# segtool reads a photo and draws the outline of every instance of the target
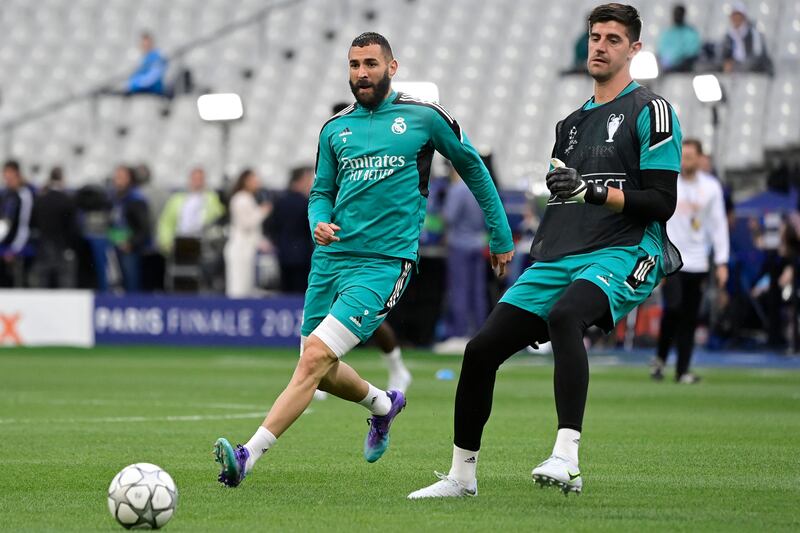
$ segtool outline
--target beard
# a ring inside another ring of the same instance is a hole
[[[596,82],[603,83],[604,83],[608,81],[613,77],[612,73],[605,71],[607,72],[597,73],[591,73],[590,71],[590,75]]]
[[[381,79],[375,85],[369,82],[359,81],[354,84],[352,81],[349,82],[351,90],[357,101],[361,105],[366,108],[371,109],[377,108],[385,98],[389,91],[391,83],[391,78],[388,73],[388,68]],[[373,88],[371,95],[363,95],[358,92],[363,88]]]
[[[596,70],[589,66],[588,71],[589,75],[596,81],[602,83],[606,82],[612,78],[617,73],[608,68],[601,70]]]

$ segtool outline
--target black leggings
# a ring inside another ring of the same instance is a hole
[[[456,394],[454,424],[454,444],[461,448],[474,451],[479,450],[483,429],[490,416],[496,372],[500,365],[517,352],[536,342],[551,341],[554,353],[554,387],[559,429],[566,428],[581,430],[589,380],[588,357],[583,341],[583,334],[590,325],[610,322],[610,310],[606,295],[599,287],[585,280],[579,280],[571,284],[552,308],[547,322],[539,316],[512,305],[503,303],[497,305],[477,335],[467,344]]]

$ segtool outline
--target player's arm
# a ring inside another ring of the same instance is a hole
[[[324,246],[340,239],[334,235],[340,228],[331,222],[334,204],[338,189],[336,181],[338,166],[335,154],[331,148],[324,127],[320,134],[315,171],[315,180],[309,195],[308,214],[310,229],[315,243]]]
[[[434,147],[454,164],[455,168],[474,196],[483,211],[490,236],[490,251],[502,261],[510,260],[513,253],[514,245],[510,228],[501,200],[487,169],[481,160],[480,156],[456,121],[443,113],[432,113],[431,130]]]
[[[546,181],[551,192],[561,198],[603,206],[615,212],[621,212],[647,222],[654,221],[665,222],[674,214],[677,198],[677,176],[680,169],[681,147],[681,136],[679,123],[674,112],[664,100],[650,102],[642,111],[637,120],[637,128],[640,144],[640,167],[643,189],[625,191],[600,184],[586,182],[575,169],[565,167],[554,159],[553,168],[547,175]]]
[[[724,286],[727,282],[728,278],[728,265],[730,250],[730,242],[728,222],[725,210],[724,199],[724,194],[722,188],[718,183],[714,183],[715,189],[711,204],[710,220],[708,222],[709,230],[711,234],[711,240],[713,247],[714,262],[716,271],[717,282],[720,287]]]
[[[621,212],[649,222],[653,221],[666,222],[673,214],[676,206],[677,196],[677,172],[659,169],[641,170],[643,189],[623,191],[618,189],[609,188],[609,193],[605,205],[614,212]]]

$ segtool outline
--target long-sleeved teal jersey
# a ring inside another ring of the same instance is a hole
[[[476,198],[484,212],[490,236],[490,250],[496,254],[513,250],[512,236],[500,198],[488,172],[479,155],[455,120],[438,104],[422,101],[405,94],[392,91],[378,108],[370,110],[356,103],[346,108],[326,122],[320,133],[315,180],[309,199],[309,220],[312,233],[319,222],[334,223],[342,229],[336,233],[340,240],[318,249],[325,252],[339,252],[400,258],[417,261],[418,241],[426,210],[429,174],[434,150],[438,151],[451,161]]]

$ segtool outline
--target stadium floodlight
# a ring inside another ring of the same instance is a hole
[[[438,87],[435,83],[426,81],[398,81],[392,83],[394,90],[408,94],[416,98],[430,102],[437,103],[439,102],[439,91]]]
[[[221,93],[217,94],[205,94],[200,96],[197,101],[198,113],[203,120],[211,122],[237,120],[243,116],[243,106],[242,101],[239,95],[234,93]]]
[[[705,75],[698,75],[694,77],[692,82],[696,97],[697,97],[700,102],[709,103],[720,102],[723,97],[722,89],[718,79],[714,74],[707,74]]]
[[[632,78],[644,80],[657,78],[659,74],[658,64],[655,56],[652,52],[646,51],[641,51],[632,58],[630,70]]]
[[[230,139],[230,129],[232,124],[243,116],[243,106],[241,97],[234,93],[219,93],[217,94],[205,94],[200,96],[197,101],[198,112],[202,120],[219,125],[221,129],[220,144],[220,173],[223,181],[227,186]]]
[[[718,108],[724,102],[725,96],[718,78],[712,74],[694,76],[692,83],[695,94],[698,100],[703,103],[709,104],[711,112],[712,144],[712,154],[719,161],[723,161],[722,152],[725,148],[721,142],[720,135],[721,130],[720,125],[720,120]],[[724,165],[720,165],[719,170],[719,178],[724,180],[725,169]]]

